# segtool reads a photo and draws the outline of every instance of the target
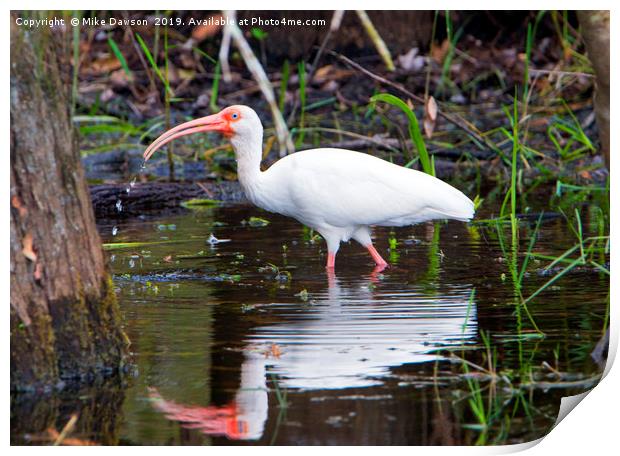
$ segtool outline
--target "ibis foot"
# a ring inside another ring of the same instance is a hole
[[[382,258],[378,252],[371,243],[367,248],[370,254],[375,262],[377,267],[382,267],[382,270],[383,269],[388,266],[388,263]]]

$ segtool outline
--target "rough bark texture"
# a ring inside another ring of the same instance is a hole
[[[593,66],[596,76],[596,87],[594,99],[596,118],[601,146],[601,151],[605,158],[607,168],[610,169],[610,11],[578,11],[577,13],[589,58]]]
[[[71,126],[67,96],[61,81],[53,46],[31,42],[34,38],[13,24],[11,28],[10,113],[11,117],[10,172],[11,211],[10,220],[11,246],[11,390],[53,386],[61,378],[89,378],[102,371],[118,369],[126,354],[126,338],[121,329],[118,307],[106,267],[76,142]]]

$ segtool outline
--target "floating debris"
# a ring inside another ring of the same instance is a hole
[[[181,206],[188,209],[198,209],[206,207],[211,207],[216,206],[221,204],[221,202],[216,200],[210,199],[191,199],[180,203]]]
[[[213,245],[221,243],[229,242],[232,240],[230,239],[219,239],[214,236],[212,232],[209,237],[206,241],[207,244]]]
[[[170,243],[177,243],[182,241],[169,240],[167,241],[145,242],[136,242],[114,243],[104,243],[103,246],[104,250],[110,250],[128,248],[133,248],[145,246],[150,245],[154,245]]]
[[[268,358],[274,358],[279,359],[282,353],[282,352],[278,345],[274,343],[272,343],[270,347],[264,352],[265,357]]]
[[[255,216],[251,217],[246,221],[242,221],[242,224],[247,224],[252,227],[263,227],[269,225],[270,222],[268,220],[258,217],[253,217]]]
[[[294,295],[298,297],[303,301],[305,302],[308,300],[309,296],[309,294],[307,290],[305,288],[298,293]]]
[[[157,228],[159,231],[163,231],[167,230],[174,231],[176,230],[176,225],[174,224],[161,224],[157,226]]]
[[[220,274],[214,278],[214,280],[219,281],[239,282],[241,279],[241,275],[239,274]]]

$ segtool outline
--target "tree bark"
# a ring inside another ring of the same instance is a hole
[[[610,171],[610,11],[578,11],[577,13],[589,58],[593,66],[596,77],[596,84],[594,100],[594,105],[601,146],[601,152],[605,158],[606,166]]]
[[[62,83],[52,37],[41,40],[38,31],[28,32],[16,26],[12,20],[11,31],[10,109],[11,123],[10,129],[11,257],[11,375],[11,390],[30,390],[51,387],[66,378],[89,379],[104,372],[119,370],[125,359],[128,341],[122,330],[119,312],[112,284],[107,271],[75,138],[70,119],[67,93]]]

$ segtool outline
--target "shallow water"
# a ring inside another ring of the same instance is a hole
[[[561,396],[584,391],[580,383],[601,371],[588,355],[602,334],[609,283],[607,275],[594,272],[570,273],[528,304],[528,310],[544,337],[539,337],[516,297],[495,227],[454,222],[375,231],[377,249],[393,266],[381,272],[373,270],[372,258],[357,243],[343,244],[337,258],[335,275],[325,273],[325,243],[295,221],[247,206],[221,206],[164,217],[101,221],[99,227],[104,243],[143,242],[147,244],[108,250],[133,357],[135,371],[125,382],[109,381],[95,388],[55,395],[53,401],[13,398],[12,433],[14,442],[30,442],[52,422],[59,430],[76,410],[82,416],[73,435],[100,443],[151,444],[435,444],[512,443],[533,440],[547,433],[555,420]],[[540,367],[546,361],[572,388],[531,388],[517,398],[502,382],[493,394],[486,375],[472,366],[466,376],[462,361],[451,353],[487,368],[486,350],[481,333],[487,335],[496,370],[515,374],[531,367],[541,375],[536,381],[559,382],[557,375]],[[542,222],[534,252],[557,256],[576,242],[563,218],[551,218]],[[506,400],[505,409],[486,431],[480,427],[471,407],[471,385],[467,380],[480,382],[484,402],[495,393]],[[536,272],[549,262],[530,261],[522,295],[528,296],[550,278]],[[534,223],[522,221],[521,251],[525,250]],[[257,216],[270,221],[266,227],[247,222]],[[225,242],[207,244],[210,234]],[[394,238],[397,246],[389,251],[388,238]]]

